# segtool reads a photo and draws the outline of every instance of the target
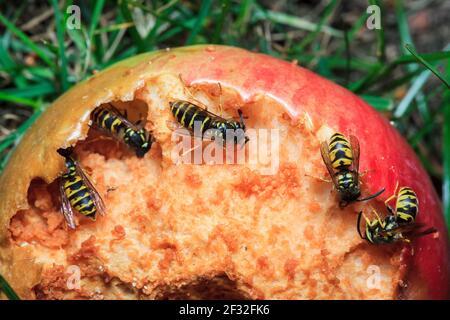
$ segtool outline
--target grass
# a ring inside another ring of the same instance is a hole
[[[20,300],[19,296],[15,293],[15,292],[10,286],[4,278],[0,275],[0,292],[2,292],[6,295],[9,300]]]
[[[414,42],[408,21],[410,12],[403,0],[394,0],[394,8],[387,9],[382,0],[356,1],[363,4],[359,10],[356,5],[350,9],[355,16],[351,19],[344,19],[345,1],[318,1],[313,5],[301,5],[275,1],[271,8],[256,0],[157,1],[120,0],[114,1],[64,1],[50,0],[44,9],[53,11],[48,17],[33,25],[33,20],[46,13],[24,5],[14,8],[0,0],[0,109],[2,117],[17,115],[18,106],[29,109],[30,117],[22,118],[20,124],[8,125],[7,121],[0,117],[0,172],[5,165],[14,147],[48,104],[76,83],[93,73],[125,58],[147,51],[191,44],[208,43],[233,45],[269,54],[285,60],[297,60],[302,65],[348,88],[390,119],[411,144],[429,173],[436,187],[441,190],[445,214],[450,231],[450,140],[449,45],[435,52],[420,52]],[[364,26],[369,14],[365,10],[369,4],[381,5],[383,29],[369,30]],[[66,29],[66,21],[70,16],[66,9],[70,4],[81,4],[81,30]],[[388,10],[396,25],[386,27]],[[388,55],[388,46],[395,47],[397,55]]]

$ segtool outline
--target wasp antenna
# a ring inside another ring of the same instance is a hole
[[[429,234],[436,233],[438,230],[436,228],[432,227],[428,229],[427,229],[420,233],[420,236],[424,236]]]
[[[381,190],[374,194],[365,198],[361,199],[356,199],[356,201],[360,202],[369,200],[375,198],[381,194],[385,191],[385,188],[382,188]]]
[[[380,225],[383,225],[383,222],[380,217],[378,213],[375,209],[372,208],[373,213],[375,214],[378,221]]]
[[[360,229],[361,221],[362,211],[360,211],[358,215],[357,224],[357,230],[360,237],[362,239],[366,240],[366,238],[362,236],[361,230]]]
[[[245,124],[242,110],[240,109],[237,110],[240,118],[240,122],[243,128],[245,129]]]
[[[385,205],[388,206],[388,203],[392,200],[397,197],[397,193],[399,185],[399,181],[397,180],[395,188],[393,193],[389,198],[385,200]]]
[[[219,110],[221,116],[223,113],[222,96],[222,87],[220,82],[216,83],[218,84],[219,90]]]

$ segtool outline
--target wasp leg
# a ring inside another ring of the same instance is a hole
[[[218,84],[219,90],[219,115],[222,116],[223,114],[222,96],[222,87],[220,83],[221,82],[216,83]]]
[[[397,192],[399,185],[399,181],[397,181],[396,184],[394,191],[394,192],[389,198],[384,201],[386,202],[384,202],[387,207],[389,207],[389,204],[388,203],[393,200],[397,196]]]
[[[361,229],[360,231],[361,223],[361,217],[363,214],[363,213],[361,210],[358,215],[357,224],[357,230],[360,237],[362,239],[366,240],[366,238],[362,236]],[[364,218],[366,219],[365,215]]]
[[[310,177],[320,181],[328,183],[333,182],[332,180],[327,179],[313,175],[307,174],[305,173],[304,175],[308,177]]]
[[[364,213],[364,212],[361,211],[363,216],[365,220],[366,226],[367,224],[370,228],[371,227],[375,226],[377,222],[380,223],[380,220],[376,219],[372,221],[370,221]]]
[[[185,94],[187,91],[187,95],[194,101],[200,105],[206,110],[208,110],[208,107],[200,101],[196,99],[192,93],[189,89],[187,85],[182,78],[182,75],[180,74],[178,74],[179,79],[183,86],[183,90]]]
[[[382,189],[375,193],[365,198],[359,199],[355,200],[359,202],[360,202],[369,200],[375,198],[384,192],[385,190],[383,187]]]
[[[379,221],[380,227],[381,225],[384,229],[384,224],[380,217],[375,209],[372,208],[372,211],[375,213],[378,223]]]

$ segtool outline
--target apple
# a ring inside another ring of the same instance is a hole
[[[0,272],[23,298],[130,298],[223,297],[268,299],[401,298],[445,299],[449,297],[449,255],[448,238],[440,202],[427,174],[407,142],[386,119],[353,93],[295,64],[233,47],[206,45],[171,49],[139,55],[118,63],[80,83],[56,100],[28,131],[14,152],[0,179]],[[243,111],[248,129],[279,129],[278,168],[272,175],[260,174],[261,164],[209,165],[175,164],[170,154],[174,143],[167,121],[174,121],[168,104],[175,99],[183,99],[206,106],[210,112],[236,118],[238,108]],[[393,192],[397,183],[414,189],[419,199],[418,222],[437,229],[437,233],[416,239],[409,244],[372,245],[359,238],[356,228],[357,213],[361,210],[370,215],[373,207],[382,214],[387,214],[383,203]],[[320,143],[335,131],[357,136],[361,146],[360,170],[362,192],[367,196],[385,187],[385,192],[372,201],[352,204],[343,209],[339,208],[337,196],[320,156]],[[68,229],[59,211],[58,178],[64,171],[64,160],[56,152],[57,148],[75,146],[76,155],[89,174],[106,204],[107,214],[92,221],[77,214],[78,227],[74,230]],[[94,108],[111,102],[129,112],[131,118],[145,117],[147,128],[157,140],[142,160],[118,143],[107,139],[89,126],[89,115]]]

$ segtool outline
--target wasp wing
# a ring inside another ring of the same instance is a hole
[[[353,135],[350,135],[349,138],[351,146],[353,161],[353,170],[355,174],[356,181],[359,182],[359,168],[360,150],[360,146],[359,141],[357,137]]]
[[[325,164],[331,178],[336,189],[338,189],[338,184],[336,178],[336,174],[335,176],[334,170],[332,166],[331,161],[329,157],[329,152],[328,143],[325,141],[323,141],[320,146],[321,154],[324,164]]]
[[[142,128],[140,128],[130,121],[124,116],[122,114],[116,107],[109,103],[106,109],[108,109],[128,127],[129,127],[136,131],[140,130]]]
[[[217,129],[212,128],[205,131],[202,136],[195,135],[193,131],[186,128],[177,122],[176,122],[168,120],[166,122],[167,127],[171,130],[175,132],[177,135],[182,136],[190,137],[199,138],[206,141],[210,141],[214,138],[214,134],[213,134]]]
[[[74,229],[76,228],[76,222],[75,224],[74,214],[69,200],[65,192],[63,184],[62,178],[59,184],[61,203],[61,211],[64,216],[65,219],[69,228]]]
[[[92,199],[97,209],[101,215],[104,215],[105,211],[105,206],[103,201],[101,197],[89,178],[84,172],[80,165],[77,161],[75,161],[76,169],[77,173],[83,180],[86,184],[89,190],[89,192],[92,197]]]
[[[380,234],[384,236],[390,233],[401,233],[407,237],[408,238],[415,238],[427,235],[433,233],[437,232],[437,229],[436,229],[432,227],[424,230],[423,229],[426,225],[422,223],[414,223],[412,224],[402,225],[392,229],[380,231]]]

